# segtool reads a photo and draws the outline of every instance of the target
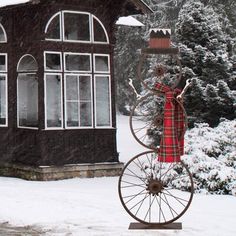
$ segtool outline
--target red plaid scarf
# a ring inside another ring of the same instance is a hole
[[[156,82],[155,88],[159,91],[165,93],[164,117],[163,126],[163,132],[160,144],[158,159],[161,162],[180,162],[180,156],[184,154],[184,126],[185,126],[183,109],[179,103],[174,98],[182,91],[178,89],[174,90],[167,86]]]

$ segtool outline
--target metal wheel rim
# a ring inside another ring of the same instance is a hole
[[[144,224],[151,225],[165,225],[173,222],[180,218],[187,210],[189,207],[192,201],[194,189],[193,180],[191,174],[186,165],[182,162],[180,162],[180,164],[185,170],[189,178],[190,184],[191,184],[190,191],[188,194],[190,194],[186,205],[183,210],[174,217],[171,219],[167,220],[163,222],[148,222],[145,220],[141,219],[135,215],[134,214],[127,206],[125,202],[124,197],[122,193],[122,178],[126,169],[129,167],[130,163],[131,163],[137,158],[141,156],[153,153],[156,154],[155,152],[151,151],[146,151],[148,152],[144,152],[137,155],[128,162],[125,166],[120,176],[119,181],[118,187],[119,197],[122,204],[125,209],[130,216],[136,220]],[[180,197],[179,200],[181,199]]]
[[[156,94],[162,94],[159,92],[155,89],[148,86],[145,82],[142,75],[142,66],[145,59],[147,58],[148,54],[142,53],[140,57],[139,63],[137,69],[137,75],[138,79],[139,79],[144,87],[148,90]],[[175,88],[180,81],[182,77],[182,65],[178,56],[176,55],[169,55],[175,58],[178,66],[180,67],[180,71],[175,82],[174,83],[174,84],[170,87]]]
[[[140,139],[137,135],[138,131],[135,131],[134,125],[133,125],[135,114],[134,116],[135,110],[139,104],[149,97],[154,96],[154,94],[155,93],[150,93],[146,95],[145,96],[138,100],[132,109],[130,114],[129,123],[130,129],[133,136],[138,143],[146,148],[153,150],[157,150],[158,148],[151,145],[146,144],[144,141],[140,140]],[[187,129],[188,125],[187,115],[182,103],[177,99],[174,100],[179,104],[182,109],[184,114],[184,119],[185,124],[184,127],[184,131],[182,135],[182,137],[183,137]],[[146,126],[147,128],[148,130],[148,126]],[[155,95],[158,96],[156,93]]]

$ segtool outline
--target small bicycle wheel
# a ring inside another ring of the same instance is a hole
[[[157,161],[157,152],[149,151],[140,154],[131,159],[125,166],[120,176],[118,187],[119,195],[122,205],[131,217],[142,223],[147,224],[164,225],[175,221],[183,215],[190,206],[193,196],[194,188],[191,174],[186,166],[183,162],[167,163]]]
[[[155,150],[159,148],[160,141],[162,136],[163,126],[164,102],[164,96],[150,93],[138,100],[131,111],[129,120],[130,128],[132,134],[138,143],[145,147],[149,149]],[[176,99],[175,98],[175,102],[179,104],[182,109],[184,113],[184,117],[185,121],[184,129],[183,136],[187,128],[187,115],[183,106],[181,102]]]
[[[136,104],[133,108],[130,114],[130,126],[131,132],[134,137],[138,143],[145,147],[149,149],[157,149],[161,139],[163,122],[163,113],[164,99],[162,96],[158,96],[150,93],[138,100]]]

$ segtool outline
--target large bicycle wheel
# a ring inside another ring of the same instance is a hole
[[[175,221],[183,215],[189,207],[192,200],[194,189],[193,182],[191,174],[186,166],[183,162],[167,163],[157,161],[157,152],[149,151],[140,154],[131,159],[125,166],[120,176],[118,185],[119,195],[122,205],[131,217],[142,223],[147,224],[164,225]]]

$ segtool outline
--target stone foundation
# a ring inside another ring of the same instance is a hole
[[[104,177],[105,176],[119,176],[124,165],[123,163],[111,163],[99,163],[89,164],[91,163],[81,164],[65,165],[60,167],[56,166],[43,166],[35,167],[13,164],[5,164],[0,166],[0,176],[13,177],[21,178],[23,179],[37,181],[42,181],[59,180],[73,178],[77,177],[82,178]]]

